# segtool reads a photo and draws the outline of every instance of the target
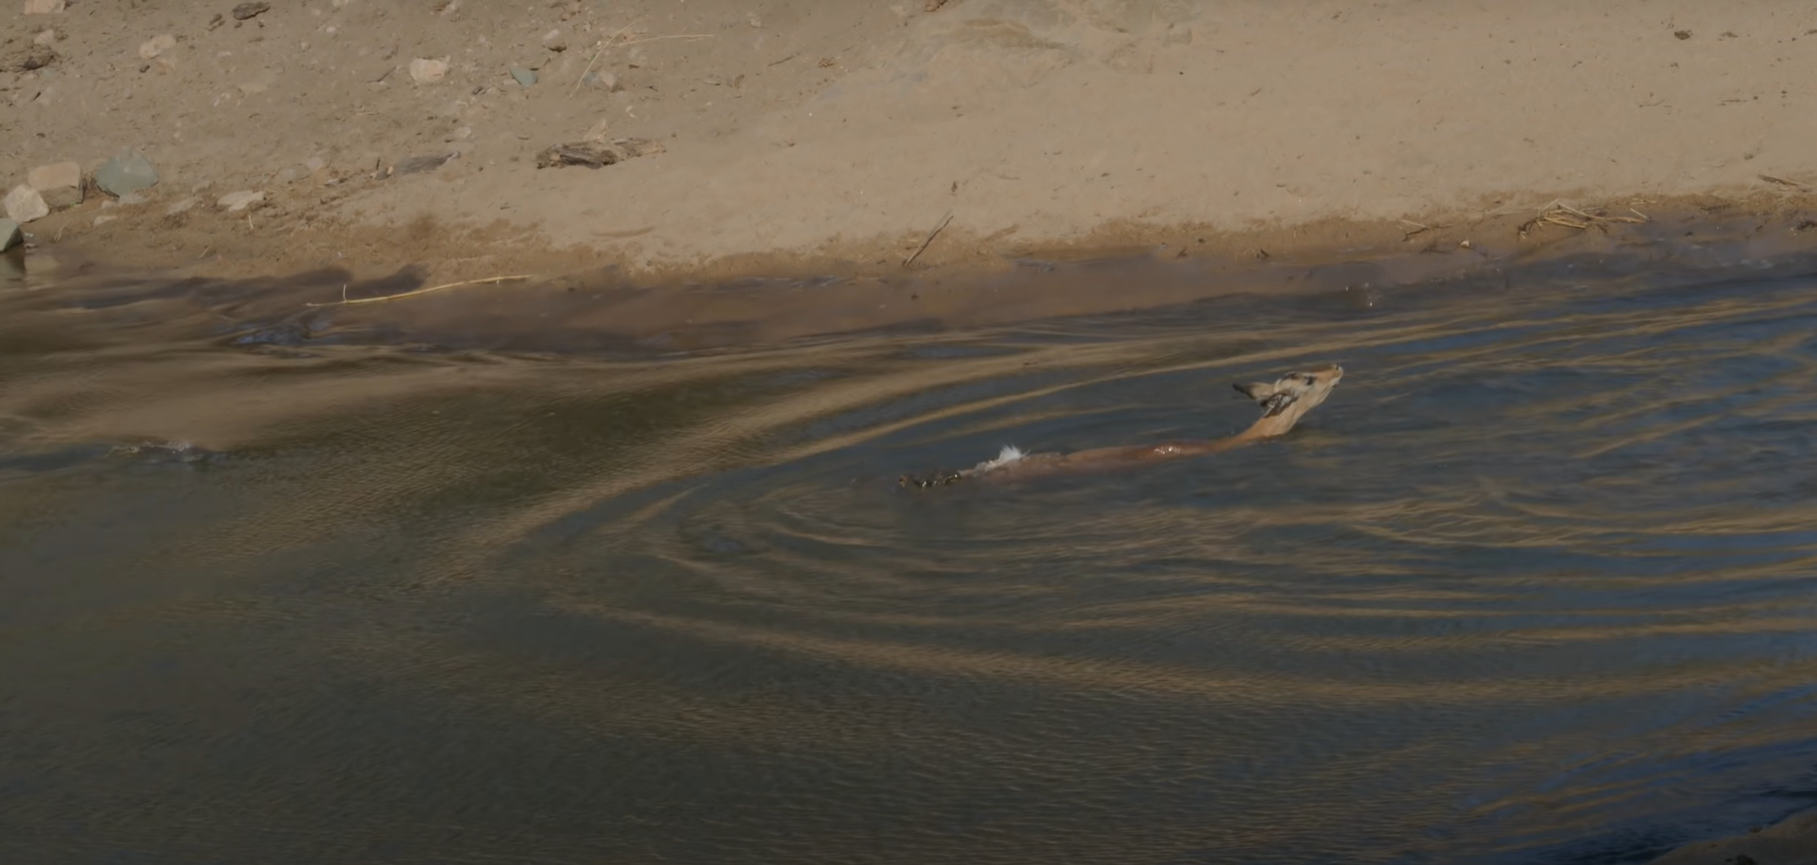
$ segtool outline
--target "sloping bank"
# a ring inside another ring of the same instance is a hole
[[[962,0],[877,36],[867,61],[832,85],[716,141],[670,141],[667,153],[598,170],[513,167],[462,183],[377,191],[348,205],[365,218],[401,223],[424,211],[489,219],[502,200],[554,247],[585,247],[636,272],[742,272],[831,266],[893,267],[944,224],[917,264],[975,265],[1055,250],[1154,247],[1213,254],[1389,247],[1423,226],[1418,245],[1456,245],[1486,222],[1513,228],[1559,197],[1581,209],[1613,203],[1613,214],[1681,210],[1699,195],[1784,215],[1805,205],[1804,184],[1817,182],[1817,37],[1802,12],[1785,4],[1488,4],[1203,3],[1130,0]]]

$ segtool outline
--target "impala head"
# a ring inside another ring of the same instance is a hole
[[[1324,401],[1344,374],[1342,368],[1335,363],[1324,366],[1288,373],[1272,383],[1235,384],[1236,389],[1258,403],[1263,409],[1262,419],[1257,426],[1265,425],[1271,429],[1266,434],[1284,433],[1294,425],[1300,417]]]

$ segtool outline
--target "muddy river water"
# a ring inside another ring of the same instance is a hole
[[[1624,268],[1570,260],[1397,289],[1320,289],[982,328],[906,327],[749,345],[679,348],[662,340],[542,343],[376,325],[285,300],[283,285],[100,279],[0,283],[0,861],[27,863],[1574,863],[1640,861],[1689,839],[1746,830],[1817,800],[1817,259],[1782,258]],[[1348,371],[1334,396],[1282,441],[1163,467],[1001,488],[897,489],[898,473],[973,464],[1008,444],[1046,451],[1232,433],[1255,417],[1230,385],[1326,360]]]

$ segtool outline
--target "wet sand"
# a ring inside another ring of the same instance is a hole
[[[1654,861],[1656,865],[1738,865],[1749,861],[1757,865],[1817,865],[1817,808],[1800,812],[1776,825],[1729,838],[1688,844]]]

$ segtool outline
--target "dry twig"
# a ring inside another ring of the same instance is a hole
[[[481,284],[493,284],[511,281],[521,281],[534,278],[528,274],[503,276],[454,282],[395,294],[376,297],[352,299],[345,298],[346,284],[342,288],[343,299],[337,302],[323,303],[306,303],[306,307],[321,307],[365,304],[389,301],[412,297],[457,287]]]
[[[953,213],[950,209],[943,218],[926,237],[916,250],[904,259],[902,266],[906,268],[912,264],[925,250],[953,218]]]
[[[1759,179],[1766,182],[1798,189],[1806,189],[1810,186],[1804,183],[1781,177],[1764,174],[1758,174]]]
[[[1518,227],[1519,236],[1523,239],[1541,225],[1554,225],[1582,232],[1593,227],[1607,233],[1609,223],[1633,224],[1644,224],[1650,220],[1646,215],[1630,208],[1634,216],[1610,215],[1600,212],[1591,213],[1571,207],[1556,200],[1540,209],[1539,215]]]

